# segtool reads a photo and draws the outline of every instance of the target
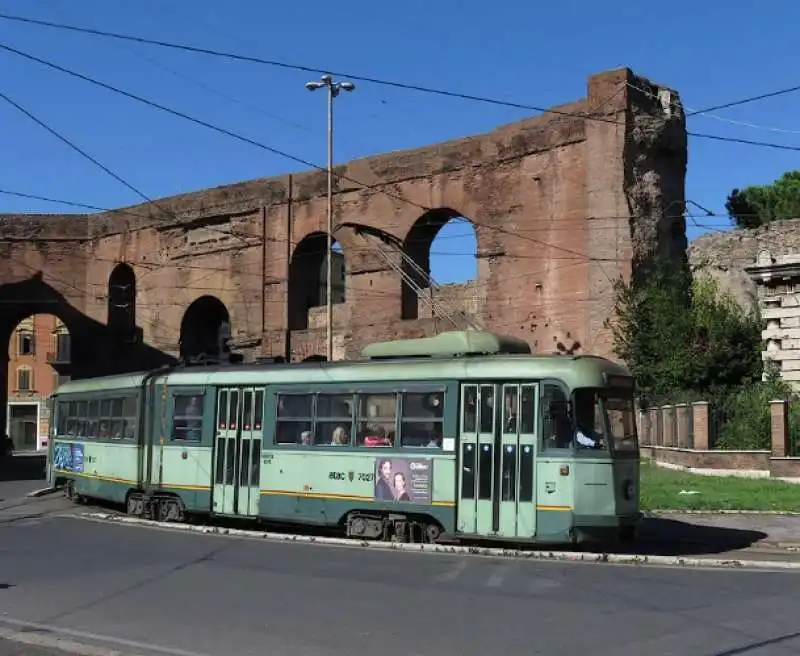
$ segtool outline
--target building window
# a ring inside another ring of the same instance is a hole
[[[60,331],[54,334],[53,337],[53,347],[52,362],[57,363],[69,363],[71,360],[71,335],[67,332]]]
[[[62,375],[55,371],[53,373],[53,391],[55,391],[62,385],[70,381],[70,375]]]
[[[33,388],[33,373],[31,369],[26,367],[20,367],[17,371],[17,391],[31,391]]]
[[[34,336],[32,332],[26,331],[18,331],[18,353],[20,356],[29,355],[34,355],[35,351]]]

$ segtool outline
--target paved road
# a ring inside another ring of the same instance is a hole
[[[6,640],[0,639],[0,656],[70,656],[70,652],[66,652],[58,649],[31,645],[10,640]]]
[[[0,523],[0,625],[20,630],[22,621],[68,632],[73,639],[157,654],[336,656],[378,652],[383,656],[539,654],[734,656],[796,653],[800,646],[796,609],[800,606],[800,575],[787,573],[666,569],[498,560],[486,558],[364,551],[359,549],[286,544],[95,523],[60,515],[65,507],[55,500],[37,500],[37,506],[13,509],[23,520]]]
[[[45,473],[45,459],[43,455],[26,454],[13,456],[10,460],[0,462],[0,507],[35,490],[46,486]]]

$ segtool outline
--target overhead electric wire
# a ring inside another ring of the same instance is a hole
[[[353,80],[414,91],[457,98],[533,111],[554,113],[573,117],[578,115],[561,110],[554,110],[508,101],[444,90],[429,87],[370,77],[305,65],[291,63],[211,49],[123,34],[90,28],[0,13],[0,19],[22,22],[105,37],[179,50],[251,63],[316,74],[328,73],[340,77],[347,77]]]
[[[712,106],[699,110],[694,110],[686,114],[687,117],[733,107],[742,105],[766,99],[800,91],[800,86],[794,86],[792,87],[783,89],[758,95],[752,96],[742,99]]]
[[[129,98],[228,136],[320,171],[326,172],[327,168],[288,153],[232,131],[215,125],[113,86],[4,44],[0,43],[0,48],[59,71]],[[391,198],[418,208],[426,212],[433,208],[420,204],[381,188],[377,185],[369,185],[345,175],[333,172],[333,176],[355,184],[364,189],[373,189]],[[510,234],[537,244],[582,257],[587,257],[586,254],[564,247],[559,246],[530,237],[526,237],[498,226],[488,226],[472,218],[473,225],[483,226],[498,232]]]
[[[326,73],[363,82],[406,90],[512,108],[616,124],[622,122],[606,117],[537,106],[420,85],[384,79],[275,60],[166,41],[38,19],[4,13],[0,13],[1,19],[127,41],[224,58],[239,61],[317,74]],[[688,136],[725,142],[777,149],[800,151],[800,146],[795,146],[727,137],[703,133],[687,132]],[[799,90],[800,86],[763,94],[701,110],[700,113],[706,113],[714,110],[738,105]],[[691,112],[689,116],[699,112]]]
[[[147,195],[129,183],[117,174],[56,130],[34,115],[29,111],[17,103],[0,90],[0,97],[41,127],[74,150],[109,175],[142,198],[146,201],[158,207],[158,204]]]

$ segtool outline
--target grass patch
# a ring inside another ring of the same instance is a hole
[[[641,460],[641,480],[640,505],[643,510],[755,510],[800,511],[800,485],[774,480],[708,476],[665,469]],[[696,494],[680,494],[681,490]]]

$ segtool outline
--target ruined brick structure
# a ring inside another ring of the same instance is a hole
[[[537,352],[552,352],[557,348],[610,355],[610,334],[604,324],[613,310],[612,280],[630,273],[655,251],[676,259],[685,257],[684,182],[687,155],[684,116],[677,94],[621,69],[590,77],[586,98],[486,134],[412,150],[361,159],[336,167],[335,236],[344,254],[346,270],[345,300],[335,305],[335,357],[354,357],[365,342],[387,338],[420,336],[453,327],[448,321],[436,318],[401,279],[400,269],[417,281],[423,280],[387,243],[396,240],[423,269],[429,268],[429,246],[440,227],[455,217],[465,217],[476,225],[479,279],[460,287],[439,289],[433,294],[452,312],[462,311],[485,328],[526,338]],[[7,341],[18,322],[35,311],[56,314],[72,332],[72,376],[84,376],[172,361],[181,350],[189,354],[214,347],[220,324],[229,320],[232,350],[304,358],[325,353],[325,311],[317,272],[324,270],[325,172],[308,172],[215,188],[105,213],[77,216],[2,216],[0,275],[0,338]],[[378,227],[382,240],[354,228],[353,223]]]

